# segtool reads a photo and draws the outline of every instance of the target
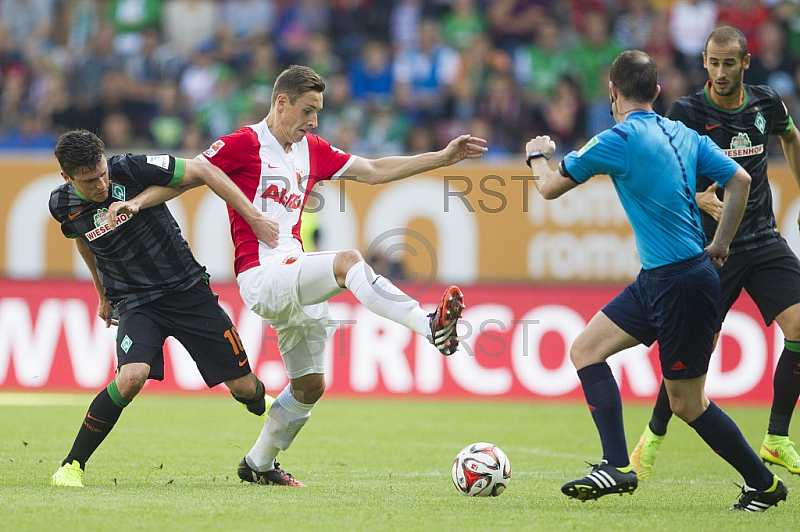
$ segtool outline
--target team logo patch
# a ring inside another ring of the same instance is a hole
[[[281,264],[288,265],[295,263],[299,258],[298,256],[294,255],[290,256],[286,256]]]
[[[763,134],[764,134],[765,130],[766,121],[760,112],[757,112],[757,113],[754,124],[757,129]]]
[[[123,185],[116,183],[111,183],[111,196],[115,199],[117,199],[121,201],[125,201],[125,188]]]
[[[127,354],[129,350],[132,345],[132,341],[129,337],[128,335],[125,335],[120,344],[121,349]]]
[[[581,156],[598,143],[597,137],[596,136],[591,139],[578,151],[578,154],[579,158]]]
[[[154,156],[147,156],[147,163],[153,165],[160,167],[164,169],[168,169],[169,165],[169,155],[156,155]]]
[[[218,140],[212,144],[207,150],[203,152],[209,158],[214,156],[225,144],[223,140]]]
[[[753,146],[751,141],[747,133],[741,132],[731,139],[730,149],[724,150],[723,151],[726,155],[732,158],[742,157],[756,155],[763,153],[764,149],[764,144]]]

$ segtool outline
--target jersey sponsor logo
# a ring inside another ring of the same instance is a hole
[[[766,121],[765,119],[760,112],[757,112],[757,113],[754,124],[756,128],[760,131],[761,134],[764,134],[765,131]]]
[[[218,140],[212,144],[207,150],[203,152],[209,158],[214,156],[225,144],[223,140]]]
[[[731,139],[730,149],[722,150],[726,155],[732,158],[744,157],[749,156],[762,154],[764,150],[763,145],[759,145],[753,146],[751,141],[747,133],[742,132]]]
[[[125,196],[125,188],[123,185],[116,183],[111,183],[111,195],[112,197],[121,201],[125,201],[126,197]]]
[[[160,167],[166,170],[169,166],[169,155],[156,155],[154,156],[147,156],[147,163],[153,165]]]
[[[293,263],[297,262],[297,261],[299,257],[295,255],[291,255],[284,258],[282,264],[287,265],[293,264]]]
[[[279,189],[277,185],[271,183],[261,195],[262,198],[270,199],[284,206],[289,210],[291,210],[299,208],[301,201],[301,196],[298,194],[287,194],[286,188],[281,188]]]
[[[581,156],[598,143],[597,137],[596,136],[591,139],[578,151],[578,154],[579,158]]]
[[[95,228],[84,235],[88,241],[92,241],[112,231],[111,227],[107,220],[107,215],[108,209],[104,208],[98,210],[94,217]],[[126,222],[134,216],[126,213],[118,216],[117,226],[119,226]]]

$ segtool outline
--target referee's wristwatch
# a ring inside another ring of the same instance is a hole
[[[534,150],[529,153],[526,159],[526,163],[530,168],[531,166],[531,160],[535,158],[542,157],[546,159],[546,160],[550,160],[549,159],[545,153],[540,150]]]

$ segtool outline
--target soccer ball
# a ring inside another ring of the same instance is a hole
[[[510,482],[511,472],[510,462],[504,452],[499,448],[489,443],[478,442],[467,446],[459,452],[453,463],[452,470],[452,479],[456,488],[463,496],[498,496],[504,491]]]

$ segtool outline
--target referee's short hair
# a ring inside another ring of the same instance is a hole
[[[632,101],[651,104],[656,97],[657,83],[657,68],[655,63],[649,55],[644,52],[636,50],[629,50],[622,53],[613,61],[609,73],[610,80],[616,87],[622,97]]]
[[[59,137],[55,147],[54,153],[62,170],[68,177],[73,178],[78,170],[85,168],[93,171],[104,156],[105,148],[104,143],[96,134],[84,129],[76,129],[64,133]]]
[[[747,49],[747,39],[741,31],[731,26],[720,26],[712,31],[707,38],[703,52],[707,52],[709,44],[713,42],[719,45],[723,45],[738,44],[740,59],[744,59],[748,52]]]
[[[312,91],[322,93],[326,86],[321,77],[310,67],[298,65],[292,65],[287,68],[279,75],[274,84],[271,102],[273,106],[279,94],[286,94],[292,106],[299,97],[307,92]]]

